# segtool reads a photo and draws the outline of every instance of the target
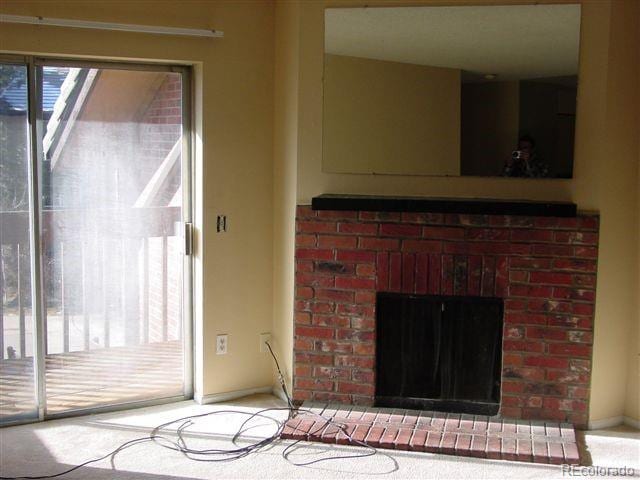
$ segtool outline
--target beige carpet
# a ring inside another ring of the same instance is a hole
[[[117,455],[112,464],[108,459],[74,472],[62,478],[75,479],[129,479],[150,480],[231,478],[272,479],[332,478],[339,479],[394,478],[564,478],[561,467],[420,453],[380,450],[375,456],[359,459],[339,459],[317,463],[307,467],[297,467],[281,457],[289,441],[280,441],[266,449],[238,460],[215,463],[194,461],[177,452],[170,451],[150,442],[134,446]],[[148,434],[152,428],[167,421],[188,415],[232,408],[252,412],[265,407],[285,405],[279,399],[268,395],[258,395],[225,404],[198,405],[193,402],[182,402],[142,409],[74,418],[0,429],[0,476],[54,474],[94,457],[106,454],[124,442]],[[640,432],[621,427],[616,429],[587,432],[584,439],[585,453],[595,467],[634,467],[636,475],[640,475]],[[230,438],[244,420],[241,416],[226,414],[204,417],[188,429],[187,440],[195,448],[231,448]],[[302,443],[291,455],[291,460],[300,463],[316,459],[355,454],[364,450],[360,448],[332,445]],[[269,435],[275,427],[272,421],[260,420],[248,434],[256,438]],[[286,418],[286,412],[269,414],[281,420]]]

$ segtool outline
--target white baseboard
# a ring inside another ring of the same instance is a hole
[[[260,393],[272,393],[274,387],[270,386],[266,386],[264,387],[260,387],[240,390],[221,393],[204,395],[196,393],[194,395],[194,400],[199,404],[206,404],[215,403],[232,400],[247,396]]]
[[[588,422],[588,430],[596,430],[608,428],[618,426],[624,423],[624,416],[615,416],[617,417],[612,417],[599,420],[596,420]]]
[[[624,424],[632,427],[636,429],[640,430],[640,420],[627,416],[625,416],[624,419]]]
[[[640,430],[640,421],[628,416],[617,416],[604,419],[592,421],[588,423],[588,430],[595,430],[608,428],[615,427],[621,425],[627,425]]]

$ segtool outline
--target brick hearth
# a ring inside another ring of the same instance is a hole
[[[286,439],[312,441],[346,445],[367,445],[371,447],[467,456],[481,458],[509,460],[550,464],[580,464],[580,457],[573,426],[565,423],[518,420],[500,420],[493,417],[415,411],[411,410],[353,407],[305,402],[301,411],[286,423],[281,436]]]
[[[315,211],[306,206],[298,206],[296,223],[296,271],[294,399],[369,405],[373,404],[375,389],[375,312],[376,292],[383,291],[415,294],[492,296],[504,298],[504,316],[501,415],[509,418],[567,421],[582,427],[586,426],[591,365],[598,236],[598,216],[582,215],[572,218],[349,211]]]

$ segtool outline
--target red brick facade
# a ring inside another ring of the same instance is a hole
[[[146,110],[141,121],[143,126],[142,135],[142,154],[146,163],[150,163],[154,166],[163,160],[180,137],[182,133],[182,93],[181,76],[177,74],[167,74],[158,89],[152,101]]]
[[[177,236],[167,236],[166,245],[161,237],[146,239],[148,270],[148,303],[145,307],[149,322],[148,341],[153,342],[157,341],[176,340],[182,338],[182,268],[175,269],[174,265],[181,265],[182,249],[182,239]],[[145,179],[150,179],[158,169],[182,134],[182,81],[179,73],[164,74],[164,78],[143,116],[141,123],[141,157],[138,163],[138,171],[143,173]],[[180,180],[180,173],[169,175],[168,181],[173,188],[167,188],[163,195],[156,200],[156,206],[167,206],[178,187]],[[179,216],[179,210],[174,212]]]
[[[504,322],[501,413],[503,417],[568,421],[580,426],[586,426],[591,365],[599,218],[592,215],[564,218],[412,213],[316,211],[300,205],[297,210],[296,237],[294,399],[301,400],[335,401],[350,404],[372,404],[375,391],[375,292],[382,291],[418,294],[495,296],[504,298]]]

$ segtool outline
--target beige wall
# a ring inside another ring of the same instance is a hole
[[[625,415],[638,420],[637,367],[637,340],[638,310],[635,298],[639,272],[637,190],[638,158],[638,33],[638,3],[634,1],[615,1],[608,4],[603,2],[592,5],[601,20],[598,24],[598,34],[602,39],[600,45],[609,47],[597,50],[591,58],[584,58],[585,66],[590,75],[580,83],[577,125],[576,159],[587,158],[589,162],[581,162],[582,169],[574,182],[575,198],[586,207],[597,209],[601,212],[601,228],[598,277],[590,420],[595,421]],[[635,352],[631,341],[636,335]],[[636,378],[636,383],[629,381],[632,377]],[[588,108],[588,115],[581,113]]]
[[[636,95],[628,75],[637,63],[629,59],[637,58],[639,42],[624,42],[625,37],[633,35],[634,19],[627,14],[638,7],[635,0],[600,1],[588,0],[583,1],[574,180],[543,179],[535,180],[497,178],[447,178],[443,177],[327,174],[322,172],[322,127],[323,7],[330,6],[402,5],[392,1],[318,0],[301,2],[300,15],[297,200],[307,205],[313,196],[324,193],[346,193],[515,198],[568,201],[575,201],[581,210],[597,210],[601,215],[601,230],[590,421],[599,421],[627,415],[637,418],[637,409],[632,404],[635,397],[629,375],[637,366],[630,351],[630,333],[638,320],[637,283],[638,272],[637,187],[638,154],[636,141],[628,135],[629,124],[619,131],[623,119],[632,118],[638,103],[622,100]],[[410,4],[444,4],[440,1],[422,0]],[[468,3],[517,3],[495,1]],[[615,105],[617,110],[609,111],[609,105]]]
[[[292,382],[294,275],[293,265],[295,234],[296,181],[298,146],[298,101],[299,35],[299,8],[296,2],[278,0],[276,4],[275,71],[274,188],[274,268],[273,272],[274,298],[273,308],[274,316],[273,343],[278,357],[285,368],[283,373],[290,392]]]
[[[629,354],[629,364],[627,397],[625,414],[634,419],[640,419],[640,134],[636,137],[638,144],[638,167],[637,198],[638,196],[636,215],[636,233],[638,241],[636,262],[639,265],[636,277],[636,295],[637,305],[635,322],[632,318],[632,329],[629,338],[630,343]],[[637,99],[638,106],[636,120],[636,132],[640,130],[640,95],[637,95]],[[636,78],[637,84],[636,93],[640,85],[640,53],[637,60]],[[638,8],[638,24],[636,24],[636,34],[640,29],[640,8]]]
[[[501,175],[506,161],[517,146],[519,126],[519,81],[506,81],[504,82],[470,83],[462,84],[462,112],[461,169],[463,174],[484,176]]]
[[[0,26],[0,47],[3,51],[88,57],[155,60],[195,64],[197,99],[201,102],[195,116],[198,138],[195,190],[201,206],[196,212],[196,280],[198,300],[195,305],[198,321],[195,339],[197,355],[196,391],[203,395],[272,385],[272,365],[268,355],[259,353],[259,334],[272,329],[273,281],[273,128],[274,10],[272,2],[226,1],[150,2],[26,1],[3,0],[0,4],[0,13],[114,22],[219,29],[224,31],[225,38],[196,38],[10,24]],[[215,335],[229,333],[229,355],[215,356]],[[228,233],[215,234],[215,216],[218,212],[228,215]]]
[[[610,103],[607,117],[611,123],[610,131],[612,136],[608,144],[610,148],[609,159],[623,158],[620,170],[606,173],[612,177],[605,179],[612,191],[618,185],[635,192],[635,213],[631,212],[627,219],[619,218],[620,224],[619,234],[624,238],[623,243],[630,249],[635,246],[637,254],[628,259],[629,265],[636,265],[635,278],[631,273],[628,277],[631,298],[635,298],[636,304],[629,307],[636,310],[631,317],[630,328],[621,339],[627,341],[629,346],[628,354],[627,393],[625,415],[637,421],[640,420],[640,47],[640,2],[635,1],[625,3],[612,10],[612,28],[610,33],[613,52],[610,58],[610,76],[608,84]],[[627,270],[621,261],[618,266],[623,271]],[[627,229],[623,227],[625,221],[629,222]],[[633,168],[634,157],[636,164],[635,172]],[[627,47],[635,45],[635,50]],[[625,178],[627,174],[632,178]]]
[[[363,173],[460,175],[460,70],[327,54],[324,61],[323,150],[323,171],[335,173]]]

